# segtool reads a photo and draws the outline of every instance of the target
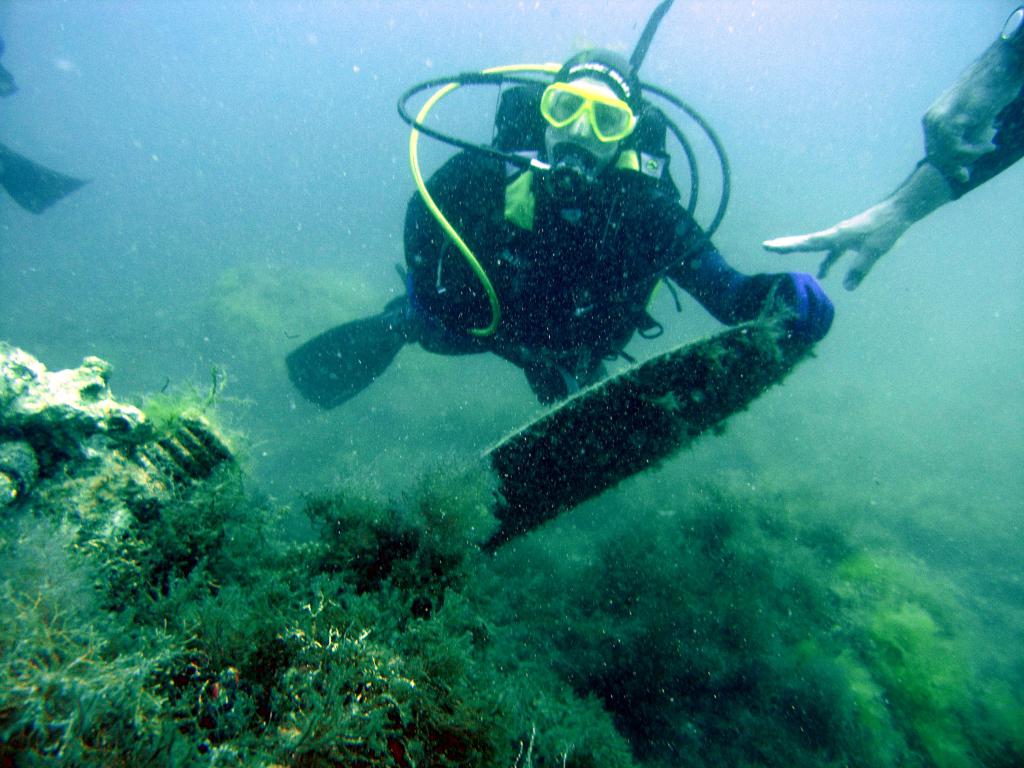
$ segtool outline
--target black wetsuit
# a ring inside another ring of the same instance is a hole
[[[522,367],[541,401],[551,402],[600,377],[602,359],[617,356],[636,330],[653,325],[644,308],[658,281],[666,276],[692,294],[716,318],[729,325],[756,317],[774,279],[767,275],[745,276],[728,266],[699,227],[666,186],[634,170],[606,170],[599,189],[576,207],[558,206],[541,178],[530,177],[528,186],[533,196],[533,222],[524,223],[506,215],[506,188],[518,178],[507,176],[503,162],[464,152],[450,159],[429,181],[428,188],[436,203],[477,257],[495,289],[502,313],[496,333],[482,339],[469,331],[489,325],[491,309],[480,281],[416,194],[409,203],[405,229],[405,246],[410,278],[410,302],[419,327],[417,338],[426,349],[447,355],[491,351]]]
[[[1006,32],[983,52],[950,88],[939,97],[923,118],[927,162],[942,173],[950,187],[953,199],[957,199],[995,176],[1024,157],[1024,31],[1018,27]],[[1011,14],[1010,20],[1024,13],[1024,5]]]

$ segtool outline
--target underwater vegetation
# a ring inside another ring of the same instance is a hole
[[[19,539],[20,559],[46,559],[47,578],[30,586],[17,578],[6,583],[0,629],[4,678],[11,683],[0,695],[0,758],[18,763],[52,759],[71,765],[218,764],[320,766],[365,765],[513,765],[520,748],[531,749],[533,765],[632,765],[627,745],[597,702],[574,696],[566,684],[541,666],[502,663],[490,622],[473,606],[467,581],[472,572],[486,567],[474,546],[480,497],[463,489],[440,496],[430,492],[404,507],[341,494],[311,499],[307,512],[321,533],[320,540],[282,549],[270,545],[262,522],[273,514],[245,496],[237,479],[226,472],[156,519],[136,521],[120,552],[85,553],[61,546],[48,532]],[[63,600],[69,578],[94,589],[95,598],[69,604]]]
[[[50,374],[33,361],[16,365],[3,398],[3,436],[42,456],[36,484],[4,508],[0,605],[0,764],[385,766],[446,765],[633,765],[628,746],[598,702],[577,696],[550,669],[503,658],[496,629],[478,608],[476,575],[488,570],[477,544],[492,532],[490,480],[479,473],[428,478],[406,499],[384,500],[354,488],[308,498],[303,512],[314,535],[293,543],[283,542],[285,516],[246,490],[246,477],[201,411],[211,404],[192,395],[160,397],[143,412],[124,406],[135,427],[108,436],[87,427],[60,435],[65,452],[45,451],[48,435],[38,428],[35,392],[71,379],[77,384],[60,394],[79,426],[93,413],[109,420],[112,399],[89,365],[73,376]]]
[[[1001,653],[978,643],[953,584],[891,543],[857,531],[842,516],[826,515],[791,498],[710,486],[678,492],[670,509],[635,503],[615,510],[591,551],[572,557],[534,541],[523,547],[517,561],[498,564],[517,585],[502,613],[504,623],[515,619],[522,646],[557,670],[578,692],[599,697],[643,764],[663,766],[1012,766],[1024,761],[1024,701],[1020,693],[1024,674],[1019,655],[995,674],[990,657]],[[572,584],[565,592],[543,587],[552,584]]]
[[[599,501],[608,514],[595,534],[556,524],[487,555],[478,546],[494,533],[493,478],[476,469],[434,471],[396,499],[354,480],[306,497],[299,510],[283,509],[256,493],[215,426],[216,377],[207,391],[153,398],[120,432],[88,433],[88,451],[72,450],[72,431],[60,433],[62,450],[46,450],[47,431],[0,410],[0,441],[38,457],[34,481],[1,510],[0,564],[0,765],[143,766],[652,766],[1012,766],[1024,763],[1024,664],[977,642],[978,624],[954,584],[886,539],[857,530],[844,510],[825,513],[819,493],[771,495],[715,485],[644,495],[642,482]],[[102,402],[101,417],[116,413],[108,392],[93,381],[82,409]],[[20,389],[7,387],[0,406],[18,402]]]
[[[225,469],[157,516],[136,518],[120,538],[121,549],[98,548],[50,520],[24,519],[16,540],[4,545],[11,562],[45,562],[45,566],[5,574],[0,641],[5,688],[0,694],[0,758],[15,765],[51,760],[70,765],[492,765],[513,764],[521,745],[532,746],[532,763],[568,765],[632,765],[627,747],[598,703],[578,698],[549,670],[499,664],[493,630],[466,594],[469,574],[485,567],[472,543],[481,510],[479,493],[428,493],[405,507],[340,494],[311,499],[307,511],[322,536],[316,541],[279,549],[270,543],[265,524],[274,514],[246,496],[232,469]]]

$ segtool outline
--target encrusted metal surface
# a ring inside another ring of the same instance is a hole
[[[678,347],[582,391],[488,450],[484,456],[498,476],[499,492],[495,512],[502,526],[487,546],[494,548],[678,452],[709,428],[715,428],[782,379],[808,351],[806,346],[793,343],[776,322],[760,321],[740,325],[709,338]]]

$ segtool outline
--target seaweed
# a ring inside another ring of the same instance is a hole
[[[171,722],[165,716],[167,702],[159,690],[158,680],[177,663],[180,651],[173,638],[156,630],[134,631],[131,641],[117,641],[120,627],[97,616],[79,616],[62,608],[45,589],[34,595],[16,595],[8,586],[0,597],[0,667],[5,682],[0,691],[0,762],[21,765],[52,763],[89,766],[138,766],[151,764],[159,754],[183,751]]]
[[[169,379],[160,392],[148,394],[143,400],[140,408],[152,426],[160,433],[171,434],[184,420],[207,419],[217,411],[216,407],[228,382],[226,369],[213,365],[210,374],[210,388],[205,392],[190,384],[171,388]],[[222,432],[222,427],[218,423],[217,430]]]
[[[92,597],[67,614],[45,612],[63,592],[51,580],[21,579],[31,596],[8,595],[0,635],[5,670],[15,682],[2,699],[3,758],[22,764],[56,758],[72,765],[140,765],[489,766],[515,763],[536,765],[632,765],[628,747],[594,699],[579,698],[554,674],[538,665],[529,677],[501,657],[500,629],[481,614],[476,575],[487,567],[478,545],[492,530],[485,503],[491,487],[484,475],[426,476],[417,491],[400,500],[377,499],[355,487],[309,499],[304,510],[316,535],[310,540],[284,544],[266,533],[282,521],[261,500],[246,492],[236,466],[228,465],[175,494],[170,502],[143,508],[125,503],[118,537],[84,536],[74,525],[45,555],[54,572],[79,572]],[[6,556],[25,561],[43,558],[45,537],[8,539]],[[47,515],[21,518],[26,529],[56,525]],[[532,743],[526,763],[521,751]],[[68,520],[93,519],[73,513]]]
[[[887,538],[856,528],[858,510],[814,492],[767,493],[748,487],[701,486],[669,489],[646,495],[641,477],[591,504],[604,517],[589,536],[565,519],[493,552],[495,479],[478,468],[431,471],[397,498],[353,479],[307,497],[299,509],[283,509],[256,493],[219,434],[215,401],[192,411],[187,399],[165,403],[137,440],[98,442],[55,465],[4,514],[0,543],[0,763],[16,765],[461,766],[845,766],[1012,766],[1024,761],[1022,666],[1013,654],[978,651],[981,628],[952,581]]]
[[[797,506],[789,499],[704,486],[659,500],[671,506],[657,514],[643,501],[606,510],[605,529],[589,550],[564,542],[547,547],[523,545],[508,562],[497,562],[512,598],[500,621],[518,623],[521,651],[552,666],[582,695],[597,695],[645,765],[917,765],[921,766],[1008,765],[1021,758],[1021,737],[1010,723],[1020,716],[1022,701],[1012,684],[1001,684],[970,661],[964,613],[951,584],[923,563],[874,541],[869,545],[848,525],[823,522],[819,510]],[[562,592],[543,589],[551,582],[573,585]],[[543,632],[550,638],[543,646],[530,640]]]

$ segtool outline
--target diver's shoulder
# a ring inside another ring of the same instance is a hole
[[[472,151],[461,151],[452,156],[444,165],[469,175],[491,175],[504,176],[504,164],[498,159]]]
[[[481,156],[473,152],[463,151],[452,156],[432,175],[429,184],[432,188],[438,186],[463,188],[468,185],[473,187],[490,186],[501,186],[504,178],[504,171],[501,163],[491,158]]]

